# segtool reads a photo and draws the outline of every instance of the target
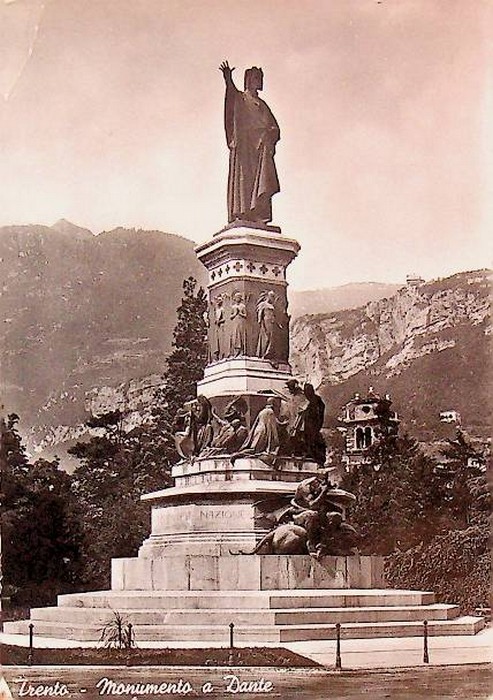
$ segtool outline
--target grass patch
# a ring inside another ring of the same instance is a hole
[[[280,648],[247,647],[243,648],[195,648],[177,649],[173,648],[155,649],[134,648],[130,650],[103,648],[72,648],[62,649],[44,648],[34,649],[33,660],[34,665],[74,665],[143,666],[199,666],[210,667],[231,665],[238,667],[317,668],[319,664],[287,649]],[[1,662],[6,665],[28,665],[28,647],[1,644]]]

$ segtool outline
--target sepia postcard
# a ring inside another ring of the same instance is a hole
[[[396,698],[493,698],[490,581],[491,328],[490,324],[492,196],[492,5],[485,0],[0,0],[0,279],[1,661],[0,697],[155,697]]]

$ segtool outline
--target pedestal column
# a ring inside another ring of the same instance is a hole
[[[209,315],[209,362],[204,373],[204,379],[198,383],[197,392],[210,398],[237,395],[256,395],[272,391],[285,393],[285,383],[292,375],[289,363],[289,320],[287,294],[286,269],[301,248],[297,241],[283,237],[279,228],[271,226],[257,227],[250,225],[231,225],[217,233],[210,241],[195,248],[197,255],[208,271]]]

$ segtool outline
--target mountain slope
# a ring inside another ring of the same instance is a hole
[[[192,241],[166,233],[120,228],[94,236],[92,232],[63,220],[52,226],[15,226],[0,228],[0,310],[3,326],[0,342],[0,397],[7,410],[19,413],[25,432],[32,428],[30,445],[41,444],[49,451],[81,434],[87,410],[101,410],[132,405],[133,421],[144,415],[170,348],[184,278],[193,274],[203,285],[206,273],[195,257]],[[486,374],[490,362],[489,329],[489,283],[486,271],[459,274],[417,287],[403,287],[390,296],[393,285],[353,285],[290,295],[292,317],[307,299],[312,310],[336,303],[352,304],[359,294],[386,295],[357,308],[306,316],[293,320],[291,340],[291,360],[295,374],[320,386],[328,405],[328,421],[333,426],[340,407],[355,391],[362,392],[371,385],[381,393],[390,392],[408,430],[424,438],[438,427],[438,412],[455,408],[475,434],[489,434],[489,401]]]
[[[94,236],[90,231],[62,221],[53,227],[35,226],[13,226],[0,228],[0,310],[3,326],[0,350],[2,399],[6,407],[19,413],[25,425],[40,424],[53,425],[77,422],[84,414],[84,395],[92,388],[106,384],[116,385],[129,379],[162,371],[164,360],[170,349],[176,309],[181,300],[183,279],[191,275],[203,282],[204,272],[195,255],[193,242],[177,236],[156,231],[117,229]]]
[[[302,317],[293,323],[292,344],[292,362],[295,373],[312,380],[320,389],[329,406],[329,421],[334,424],[339,408],[356,392],[364,392],[370,385],[381,393],[390,393],[408,431],[425,439],[439,428],[439,411],[454,409],[462,414],[463,423],[476,434],[488,436],[490,421],[488,372],[491,362],[489,311],[489,279],[486,271],[459,274],[415,288],[411,287],[400,289],[393,297],[370,303],[359,309],[329,314]]]

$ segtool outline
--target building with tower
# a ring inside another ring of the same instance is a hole
[[[345,448],[343,461],[347,472],[368,460],[368,450],[383,434],[396,434],[400,422],[396,413],[390,409],[392,402],[388,394],[383,398],[374,392],[371,386],[366,395],[362,396],[358,393],[346,404],[340,417],[341,429],[345,436]]]

